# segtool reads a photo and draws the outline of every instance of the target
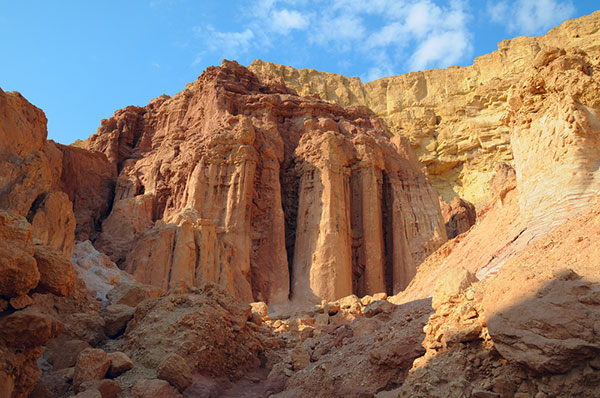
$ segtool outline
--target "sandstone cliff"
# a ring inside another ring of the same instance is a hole
[[[46,119],[42,111],[32,105],[18,93],[7,93],[0,91],[0,186],[0,397],[27,397],[41,373],[36,363],[43,350],[42,346],[59,334],[63,327],[62,323],[40,309],[34,296],[70,296],[75,288],[75,273],[69,260],[74,246],[75,221],[70,200],[67,195],[55,188],[54,169],[53,164],[46,155],[51,144],[46,141]]]
[[[391,141],[379,121],[357,108],[345,108],[313,98],[299,97],[278,83],[261,79],[235,62],[224,62],[221,67],[212,67],[175,97],[160,96],[145,107],[128,107],[103,122],[101,128],[83,144],[87,149],[104,153],[117,177],[111,212],[103,223],[95,244],[140,281],[167,288],[180,285],[197,286],[209,281],[218,283],[236,297],[246,301],[259,300],[282,303],[288,299],[316,301],[339,298],[354,293],[397,292],[404,288],[413,276],[417,265],[446,239],[437,196],[421,169],[406,140],[398,136]]]
[[[504,263],[554,228],[597,201],[600,190],[597,167],[600,147],[598,141],[600,108],[598,58],[591,58],[581,51],[546,48],[540,52],[522,79],[511,92],[509,101],[511,109],[503,117],[511,133],[512,150],[515,158],[515,169],[507,165],[497,165],[490,184],[491,200],[479,211],[477,224],[464,234],[446,244],[422,263],[416,276],[408,290],[399,296],[398,303],[432,295],[434,282],[448,272],[462,266],[482,279],[495,275]]]
[[[523,74],[543,47],[554,47],[580,49],[591,55],[600,55],[600,10],[590,15],[569,21],[539,37],[521,37],[500,42],[497,51],[477,58],[471,66],[432,70],[384,78],[363,84],[358,79],[306,69],[300,70],[257,60],[248,67],[259,75],[270,75],[282,78],[286,85],[302,95],[317,94],[321,99],[346,105],[365,105],[384,121],[392,133],[408,137],[419,158],[426,166],[433,185],[447,202],[457,195],[471,202],[479,208],[489,200],[489,183],[496,162],[513,162],[509,129],[501,120],[508,108],[507,95],[510,88],[519,82]]]

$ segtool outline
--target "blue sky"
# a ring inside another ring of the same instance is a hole
[[[19,91],[31,102],[44,110],[48,118],[49,138],[67,144],[77,139],[84,139],[96,131],[101,119],[110,117],[115,110],[130,105],[144,105],[161,94],[173,95],[198,76],[208,65],[220,65],[222,58],[235,59],[246,66],[256,58],[301,68],[308,68],[360,77],[363,81],[424,69],[471,64],[475,57],[496,50],[498,41],[521,35],[540,35],[567,19],[586,15],[600,8],[598,0],[454,0],[446,1],[424,0],[248,0],[238,1],[188,0],[18,1],[0,0],[0,87],[5,91]]]

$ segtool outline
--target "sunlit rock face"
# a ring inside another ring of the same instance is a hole
[[[530,72],[515,89],[509,100],[508,122],[511,129],[511,142],[514,154],[521,212],[526,222],[542,228],[563,221],[573,213],[586,207],[600,193],[600,81],[598,77],[599,69],[584,52],[546,49],[538,55]]]
[[[600,54],[600,11],[584,17],[567,21],[540,37],[520,37],[500,42],[497,51],[478,57],[471,66],[429,70],[385,78],[363,84],[359,79],[307,69],[300,70],[257,60],[248,67],[257,74],[277,76],[283,79],[288,87],[292,88],[302,95],[316,94],[324,100],[338,103],[344,106],[355,105],[366,106],[382,119],[393,134],[406,136],[420,159],[426,166],[433,185],[447,203],[456,195],[474,204],[479,210],[490,198],[489,182],[494,174],[494,165],[499,162],[511,162],[513,158],[511,150],[511,132],[502,119],[508,108],[508,92],[513,85],[517,85],[542,48],[549,47],[580,49],[593,56]]]
[[[100,130],[83,144],[88,149],[104,153],[118,176],[110,211],[94,244],[139,280],[166,288],[182,285],[197,286],[210,280],[219,284],[236,297],[246,301],[284,302],[291,298],[300,301],[332,300],[354,293],[361,295],[384,291],[396,292],[406,287],[419,263],[447,239],[437,198],[405,138],[390,139],[378,120],[359,108],[345,108],[310,97],[298,97],[280,83],[258,76],[234,62],[224,62],[221,67],[212,67],[175,97],[160,96],[145,107],[128,107],[103,122]]]
[[[69,261],[74,245],[75,221],[71,202],[66,194],[57,190],[57,178],[61,171],[53,166],[52,143],[46,140],[46,118],[43,112],[31,104],[18,93],[0,91],[0,396],[28,397],[41,373],[37,363],[46,343],[61,332],[62,324],[38,309],[36,297],[42,294],[47,297],[72,295],[75,285],[75,274]]]

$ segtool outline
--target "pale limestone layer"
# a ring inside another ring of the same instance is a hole
[[[555,47],[581,49],[592,55],[600,54],[600,11],[578,19],[569,20],[540,37],[521,37],[500,42],[497,51],[477,58],[471,66],[431,70],[384,78],[363,84],[358,79],[306,69],[297,70],[289,67],[256,60],[248,67],[257,74],[277,76],[301,95],[317,94],[320,98],[346,106],[353,105],[366,106],[384,120],[392,133],[407,136],[420,159],[426,166],[433,185],[447,202],[457,195],[473,203],[479,208],[489,200],[489,182],[496,162],[512,162],[509,130],[501,120],[507,109],[507,91],[517,83],[543,47]]]
[[[530,227],[543,228],[562,222],[576,212],[588,207],[600,192],[600,173],[599,169],[600,147],[600,85],[598,59],[589,57],[581,51],[552,49],[546,49],[538,54],[528,76],[522,80],[510,96],[507,122],[511,130],[511,140],[515,161],[516,175],[520,193],[519,200],[522,215]]]

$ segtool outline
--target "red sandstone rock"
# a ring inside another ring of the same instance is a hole
[[[355,293],[397,292],[407,285],[420,262],[446,239],[436,197],[406,140],[397,137],[392,144],[378,120],[356,108],[347,109],[312,98],[298,97],[281,85],[261,80],[237,63],[225,61],[221,67],[212,67],[174,98],[160,97],[145,107],[128,107],[103,122],[98,132],[85,143],[87,149],[104,152],[118,174],[111,214],[103,223],[102,231],[95,244],[134,275],[138,281],[167,289],[179,286],[200,286],[206,282],[215,282],[243,301],[286,302],[290,293],[288,269],[292,269],[291,296],[298,301],[332,300]]]
[[[22,309],[33,304],[34,304],[34,300],[29,296],[27,295],[23,295],[21,296],[17,296],[10,299],[10,304],[13,309],[18,310]]]
[[[61,254],[46,246],[36,245],[34,254],[40,274],[40,280],[38,285],[35,290],[42,293],[51,293],[58,296],[69,296],[73,291],[75,283],[75,274],[71,262],[63,257]]]
[[[126,305],[131,307],[135,307],[146,299],[157,298],[165,292],[161,289],[153,286],[138,284],[126,283],[122,283],[112,289],[107,294],[107,299],[114,305]]]
[[[240,303],[226,293],[217,285],[209,284],[194,294],[171,294],[142,302],[137,307],[133,318],[129,323],[125,333],[123,350],[135,361],[149,368],[157,369],[167,355],[175,353],[183,357],[193,371],[212,377],[227,377],[231,379],[237,379],[260,364],[259,354],[271,344],[268,340],[248,327],[247,321],[251,311],[250,306]]]
[[[95,391],[99,392],[102,398],[118,398],[123,390],[116,381],[108,379],[104,379],[99,381],[89,381],[85,382],[80,385],[80,394],[85,391]]]
[[[176,387],[181,393],[192,384],[192,372],[184,358],[176,354],[170,354],[161,362],[157,369],[157,378],[168,381],[172,385]]]
[[[94,349],[90,348],[81,352],[77,361],[73,378],[73,386],[75,391],[78,392],[81,384],[85,382],[102,380],[106,375],[110,367],[110,360],[107,353],[100,349]]]
[[[28,347],[32,347],[44,345],[52,338],[57,336],[62,329],[62,325],[54,319],[46,315],[39,313],[34,307],[28,307],[20,311],[15,312],[0,319],[0,335],[6,343],[14,345],[20,345]]]
[[[12,297],[26,294],[38,284],[40,277],[36,261],[33,256],[34,252],[34,247],[31,240],[30,226],[24,218],[4,211],[0,210],[0,253],[3,253],[0,257],[0,295],[7,297]]]
[[[70,259],[74,248],[75,219],[72,209],[72,204],[67,195],[63,192],[53,191],[39,198],[32,209],[33,217],[31,218],[32,230],[32,235],[36,243],[51,247],[57,251],[66,259]]]
[[[174,387],[171,386],[167,381],[156,379],[151,380],[143,379],[136,383],[132,390],[132,394],[133,398],[177,398],[181,396]]]
[[[0,112],[3,116],[0,125],[0,154],[4,155],[7,152],[19,156],[23,156],[28,153],[35,151],[42,151],[46,142],[46,118],[43,111],[32,105],[18,92],[5,92],[0,89]]]
[[[134,365],[130,358],[123,352],[114,352],[108,354],[111,364],[108,373],[109,377],[117,377],[122,374],[134,367]]]
[[[127,324],[134,314],[135,308],[122,304],[108,305],[102,315],[105,322],[105,334],[109,337],[114,337],[123,332]]]
[[[98,232],[101,220],[105,217],[110,207],[115,185],[116,171],[103,154],[89,151],[71,146],[56,145],[63,155],[58,159],[62,163],[56,166],[62,170],[58,184],[58,188],[67,194],[73,203],[73,210],[77,225],[75,232],[78,240],[84,241],[91,238],[95,238]]]
[[[74,367],[81,352],[91,346],[83,340],[73,339],[65,335],[62,335],[50,341],[46,346],[44,357],[52,366],[54,370],[57,370]]]
[[[441,203],[442,216],[443,216],[446,228],[446,233],[449,240],[465,232],[475,224],[476,220],[476,213],[475,206],[471,203],[461,198],[455,197],[449,204],[445,202]]]

